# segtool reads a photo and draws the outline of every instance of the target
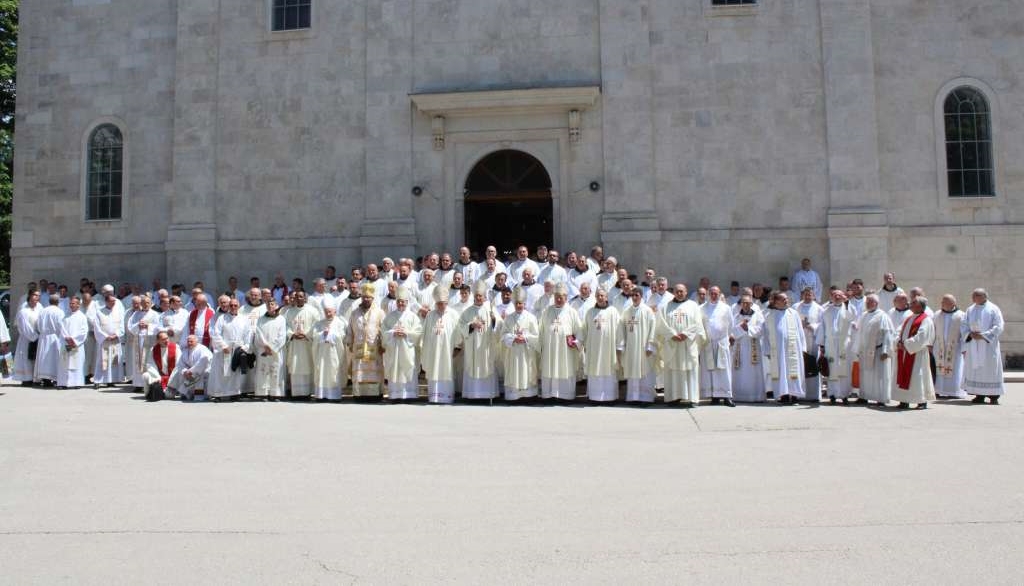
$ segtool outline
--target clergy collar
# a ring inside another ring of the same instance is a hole
[[[888,288],[888,285],[883,285],[883,289],[886,291],[890,292],[894,291],[898,289],[898,287],[896,284],[892,284],[892,289]]]
[[[951,310],[942,309],[942,312],[947,314],[951,314],[955,313],[958,309],[955,305],[954,308]]]

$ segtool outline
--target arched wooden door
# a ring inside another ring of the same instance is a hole
[[[482,252],[487,245],[493,244],[498,250],[499,258],[513,252],[520,244],[527,245],[532,253],[538,245],[553,246],[553,215],[550,177],[542,163],[529,154],[516,150],[500,150],[486,156],[475,165],[466,180],[464,211],[466,242],[471,249]]]

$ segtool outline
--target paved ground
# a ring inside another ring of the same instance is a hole
[[[0,580],[4,583],[268,583],[381,584],[385,583],[558,584],[770,583],[787,584],[1023,583],[1024,574],[1024,384],[1012,384],[1002,406],[941,403],[926,411],[899,412],[857,407],[703,406],[695,410],[610,408],[263,404],[147,404],[131,393],[0,388]]]

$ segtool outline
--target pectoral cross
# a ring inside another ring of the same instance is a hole
[[[440,335],[444,333],[444,324],[443,319],[438,319],[436,323],[435,322],[434,333],[436,335]]]
[[[551,330],[553,332],[559,332],[561,328],[561,325],[560,318],[556,318],[552,321]]]
[[[630,318],[632,319],[627,320],[628,331],[632,333],[633,331],[634,333],[635,325],[639,322],[634,318]]]
[[[595,325],[595,329],[600,331],[602,328],[604,320],[603,316],[597,316],[599,317],[595,317],[594,321]]]

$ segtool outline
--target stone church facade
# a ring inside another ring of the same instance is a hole
[[[1016,0],[758,0],[496,0],[36,0],[21,5],[13,254],[13,284],[50,276],[73,285],[84,274],[103,281],[225,282],[227,276],[316,275],[323,268],[456,248],[465,241],[478,248],[503,225],[481,224],[487,215],[508,218],[505,228],[564,249],[586,250],[598,242],[632,268],[648,263],[673,278],[774,282],[809,256],[827,284],[861,277],[872,288],[892,269],[900,284],[922,284],[936,303],[942,292],[954,292],[966,307],[971,287],[984,285],[1007,318],[1006,351],[1024,352],[1024,228],[1024,11]]]

